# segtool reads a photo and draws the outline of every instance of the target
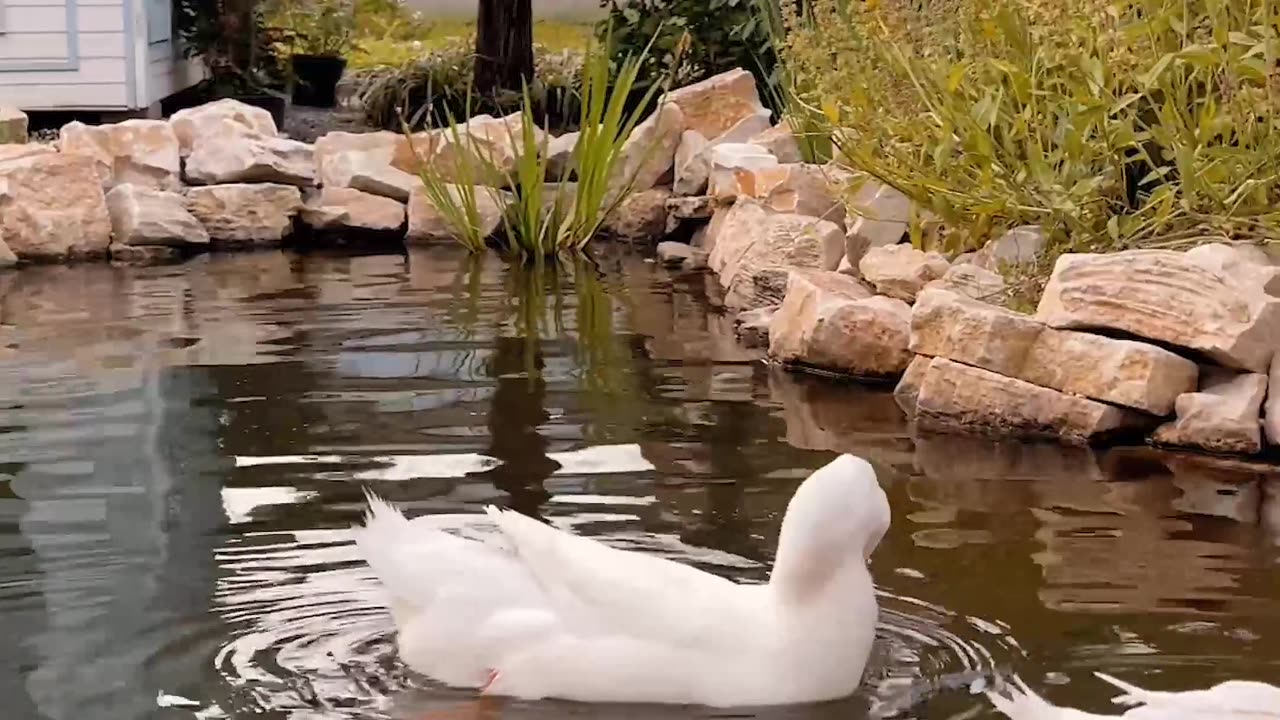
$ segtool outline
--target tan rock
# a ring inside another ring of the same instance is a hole
[[[126,245],[114,243],[109,246],[109,257],[112,263],[130,265],[152,265],[180,261],[183,257],[182,252],[178,247],[149,245],[144,246]]]
[[[664,267],[681,267],[691,260],[696,250],[692,247],[684,243],[671,241],[666,241],[658,244],[655,250],[658,258]]]
[[[1176,419],[1159,427],[1151,438],[1156,444],[1195,447],[1213,452],[1253,454],[1262,449],[1260,421],[1261,406],[1267,391],[1267,375],[1255,373],[1237,373],[1219,368],[1206,368],[1203,373],[1200,391],[1180,395],[1176,402]]]
[[[652,188],[639,192],[630,193],[606,218],[601,230],[619,239],[637,242],[655,242],[664,236],[667,218],[667,202],[672,196],[672,192],[664,188]]]
[[[1033,317],[983,303],[940,288],[927,288],[918,298],[912,315],[911,348],[914,353],[945,358],[1052,389],[1160,415],[1169,414],[1176,397],[1195,388],[1198,372],[1194,363],[1171,352],[1149,344],[1045,327]]]
[[[247,130],[265,137],[275,137],[279,134],[270,112],[232,99],[223,99],[196,107],[178,111],[171,116],[169,121],[179,142],[180,153],[184,158],[193,151],[198,139],[219,127],[226,121],[234,122]]]
[[[767,348],[769,344],[769,331],[774,316],[778,310],[780,306],[768,306],[740,313],[735,320],[736,331],[738,339],[746,348]]]
[[[412,244],[452,241],[460,240],[460,235],[447,216],[439,211],[424,188],[414,189],[408,204],[408,230],[405,242]],[[486,237],[493,234],[502,222],[502,214],[507,204],[507,193],[484,186],[475,186],[472,192],[480,226],[481,235]],[[449,186],[450,193],[456,201],[462,202],[464,191],[462,186]]]
[[[676,152],[685,128],[684,118],[679,107],[674,104],[664,104],[644,121],[635,127],[623,146],[614,169],[614,176],[610,183],[615,192],[629,186],[632,191],[638,192],[652,188],[666,175],[672,171]]]
[[[204,225],[214,243],[229,246],[254,245],[269,245],[279,242],[292,233],[294,217],[303,205],[301,193],[296,187],[279,184],[228,184],[205,187],[189,188],[186,192],[188,210]]]
[[[304,205],[300,215],[306,224],[316,230],[347,230],[396,231],[404,225],[406,216],[405,205],[395,200],[359,191],[352,188],[326,187]]]
[[[912,418],[915,414],[918,396],[932,358],[922,355],[916,355],[911,361],[894,390],[895,401],[905,414]]]
[[[956,292],[977,300],[994,303],[999,301],[1006,288],[1003,276],[973,264],[953,264],[941,278],[930,283],[925,287],[938,287]]]
[[[10,268],[18,264],[19,260],[17,256],[8,246],[0,236],[0,269]]]
[[[719,136],[709,140],[696,130],[688,130],[683,134],[675,159],[675,182],[673,188],[678,195],[697,195],[705,190],[713,170],[712,149],[725,145],[742,145],[769,128],[769,111],[761,107],[757,112],[744,117]],[[754,152],[765,155],[769,154],[765,147],[750,145]]]
[[[736,203],[720,229],[719,236],[709,258],[710,267],[717,272],[721,286],[726,291],[725,302],[732,308],[747,309],[780,303],[787,291],[787,273],[791,268],[836,269],[843,250],[843,235],[833,223],[802,215],[769,212],[757,202],[745,198]]]
[[[790,273],[785,300],[773,319],[770,330],[770,356],[781,362],[798,364],[829,371],[869,377],[895,377],[905,370],[913,356],[907,349],[909,337],[911,309],[902,301],[872,295],[855,279],[836,272],[795,270]]]
[[[762,108],[755,80],[751,73],[741,69],[735,69],[671,92],[664,98],[679,107],[685,118],[684,126],[697,131],[707,138],[717,138],[745,118],[760,112]]]
[[[130,184],[160,190],[177,190],[181,189],[179,145],[171,125],[165,121],[136,119],[113,124],[91,126],[72,121],[61,129],[59,147],[63,153],[84,155],[93,159],[105,190],[121,184]]]
[[[1273,358],[1269,373],[1269,391],[1265,406],[1264,425],[1266,440],[1271,445],[1280,445],[1280,352]]]
[[[0,163],[32,156],[36,155],[51,154],[57,153],[57,149],[52,145],[33,143],[27,143],[23,144],[0,144]]]
[[[913,303],[917,295],[927,284],[942,277],[949,270],[949,262],[938,253],[927,253],[904,244],[873,247],[867,251],[859,263],[859,270],[862,277],[875,286],[879,293]]]
[[[912,201],[905,195],[893,188],[871,180],[864,180],[851,201],[849,210],[850,216],[846,222],[848,226],[848,256],[861,258],[870,248],[899,244],[909,231],[912,211]]]
[[[245,131],[242,125],[230,120],[224,120],[219,124],[205,127],[203,134],[195,140],[195,145],[186,163],[186,176],[193,182],[202,184],[257,183],[275,183],[309,187],[315,184],[315,161],[312,145],[277,137],[268,137]]]
[[[823,166],[810,164],[772,165],[767,162],[754,165],[743,163],[741,167],[727,168],[719,163],[720,152],[728,145],[716,148],[709,194],[721,201],[730,201],[738,197],[754,198],[773,211],[813,216],[835,223],[844,231],[847,214],[836,185]],[[771,163],[773,157],[765,153],[753,157],[752,163],[767,157]]]
[[[581,136],[581,132],[573,132],[549,139],[546,145],[547,175],[549,180],[567,180],[576,170],[573,156]]]
[[[1245,278],[1250,286],[1260,287],[1266,293],[1273,296],[1280,296],[1280,267],[1273,265],[1270,258],[1262,248],[1256,245],[1213,243],[1197,246],[1185,252],[1185,257],[1199,266],[1213,271],[1226,278]]]
[[[419,177],[390,166],[371,166],[355,168],[350,175],[348,183],[349,187],[363,192],[388,198],[404,203],[408,201],[414,190],[422,186],[422,181]]]
[[[708,196],[691,196],[689,197],[673,197],[667,200],[666,207],[669,215],[678,219],[709,219],[714,215],[717,205],[714,199]]]
[[[920,387],[916,405],[916,423],[922,430],[977,432],[1033,438],[1055,438],[1071,444],[1085,444],[1120,432],[1141,429],[1149,423],[1145,415],[1084,398],[1071,395],[943,358],[934,358],[929,364]]]
[[[1226,276],[1199,263],[1195,256],[1164,250],[1135,250],[1109,254],[1071,254],[1060,256],[1039,303],[1037,318],[1056,328],[1111,330],[1197,351],[1228,367],[1262,373],[1267,372],[1276,347],[1280,342],[1280,303],[1268,295],[1255,276]]]
[[[19,259],[42,261],[86,257],[100,257],[106,254],[111,237],[111,225],[100,180],[96,174],[93,159],[77,155],[59,154],[33,155],[0,164],[0,236]]]
[[[165,246],[208,245],[211,239],[204,227],[186,208],[186,200],[181,194],[129,184],[115,186],[106,196],[106,203],[111,219],[114,246]],[[112,251],[113,258],[122,251]]]
[[[1035,264],[1043,251],[1047,240],[1041,227],[1037,225],[1028,225],[1014,228],[998,238],[990,241],[978,252],[982,259],[981,264],[991,270],[998,270],[1002,267],[1027,267]]]
[[[427,167],[447,182],[503,187],[507,185],[524,147],[521,113],[517,113],[497,119],[487,115],[477,116],[455,127],[437,130],[428,144],[430,151]],[[542,148],[545,134],[540,128],[535,128],[534,136],[538,147]],[[415,134],[415,150],[421,155],[425,150]]]
[[[798,143],[789,124],[784,121],[748,139],[747,142],[765,148],[768,152],[776,157],[781,164],[803,163],[803,157]]]
[[[317,139],[313,147],[316,169],[315,173],[317,184],[323,187],[351,187],[353,173],[358,170],[372,172],[389,168],[404,141],[403,135],[384,131],[369,133],[339,132],[329,133]]]
[[[25,113],[12,106],[0,105],[0,144],[25,144],[28,139],[28,119]]]
[[[756,198],[763,196],[771,186],[762,186],[763,182],[770,181],[776,184],[777,180],[771,175],[768,180],[756,178],[758,172],[779,167],[777,159],[762,147],[746,143],[723,143],[713,146],[708,143],[694,159],[701,162],[701,168],[696,167],[685,172],[696,172],[699,178],[704,174],[708,177],[706,192],[720,202],[729,204],[741,196]]]

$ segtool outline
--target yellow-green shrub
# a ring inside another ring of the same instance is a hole
[[[1004,227],[1037,222],[1049,231],[1057,249],[1096,250],[1143,246],[1179,246],[1210,239],[1280,240],[1280,76],[1278,72],[1280,3],[1269,0],[811,0],[805,22],[791,15],[785,59],[809,93],[802,99],[833,122],[837,146],[851,165],[901,190],[947,221],[952,249],[970,249]]]

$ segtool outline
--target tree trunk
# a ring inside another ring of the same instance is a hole
[[[481,96],[490,96],[501,90],[520,91],[525,82],[532,82],[534,69],[532,34],[532,0],[479,0],[475,58],[474,90]]]

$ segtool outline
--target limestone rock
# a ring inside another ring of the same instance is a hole
[[[187,210],[185,198],[180,194],[128,184],[114,187],[105,197],[111,220],[114,246],[162,246],[209,245],[210,238],[203,225]],[[122,251],[112,250],[113,258]]]
[[[601,230],[619,239],[640,242],[655,242],[664,236],[666,227],[667,213],[666,204],[672,195],[670,190],[662,188],[653,188],[643,191],[631,193],[606,218]]]
[[[763,108],[758,92],[754,76],[746,70],[735,69],[668,93],[663,100],[678,106],[684,117],[686,127],[697,131],[707,138],[717,138],[745,118],[759,113]]]
[[[948,261],[938,253],[927,253],[905,244],[874,247],[867,251],[859,263],[860,275],[877,288],[879,293],[912,303],[921,290],[929,283],[944,276],[950,267]]]
[[[1199,352],[1227,367],[1265,374],[1280,339],[1280,302],[1268,295],[1258,277],[1250,275],[1230,276],[1222,274],[1196,255],[1164,250],[1134,250],[1110,254],[1066,254],[1059,258],[1040,301],[1037,317],[1052,327],[1117,331]]]
[[[1280,445],[1280,352],[1273,359],[1269,374],[1269,392],[1266,401],[1264,423],[1266,439],[1270,445]]]
[[[708,219],[712,217],[717,207],[715,200],[708,196],[693,196],[689,197],[673,197],[667,200],[666,206],[668,214],[676,219],[687,220]]]
[[[725,302],[732,308],[747,309],[780,303],[787,291],[788,271],[793,268],[807,268],[833,270],[838,266],[843,250],[843,235],[833,223],[802,215],[769,212],[757,202],[743,198],[736,203],[718,229],[718,236],[709,257],[710,267],[719,274],[719,282],[726,292]]]
[[[96,174],[93,160],[82,155],[37,154],[0,164],[0,237],[20,259],[42,261],[87,257],[100,257],[106,254],[111,237],[111,225],[100,180]]]
[[[1185,252],[1185,257],[1200,266],[1213,271],[1226,278],[1243,279],[1251,286],[1260,287],[1267,295],[1280,296],[1280,267],[1273,265],[1267,253],[1259,246],[1242,244],[1230,245],[1223,243],[1211,243],[1197,246]]]
[[[28,119],[25,113],[11,106],[0,105],[0,144],[25,144],[28,139]]]
[[[171,125],[166,121],[138,119],[98,126],[89,126],[79,122],[71,122],[61,129],[59,145],[63,153],[84,155],[93,159],[105,190],[124,183],[160,190],[177,190],[181,189],[179,145]]]
[[[773,318],[770,330],[770,356],[779,361],[863,377],[895,377],[905,370],[913,357],[907,348],[909,339],[911,308],[900,300],[872,295],[855,279],[836,272],[796,270],[790,273],[785,300]]]
[[[778,167],[778,160],[762,147],[746,143],[722,143],[713,147],[709,144],[703,148],[702,153],[694,157],[694,167],[682,171],[695,174],[700,180],[704,174],[707,182],[706,192],[721,202],[731,202],[742,196],[757,198],[765,194],[766,188],[756,189],[765,181],[756,179],[755,172]]]
[[[390,166],[370,166],[355,168],[349,176],[348,186],[357,190],[395,200],[403,203],[407,202],[415,189],[421,187],[422,181],[419,177]]]
[[[722,134],[709,140],[696,130],[685,130],[675,158],[675,182],[673,188],[678,195],[695,195],[705,191],[713,169],[712,150],[723,145],[740,145],[769,128],[769,111],[761,107],[757,112],[745,116]],[[751,145],[755,153],[767,154],[767,148]]]
[[[200,138],[213,131],[227,121],[237,124],[252,133],[267,137],[277,137],[279,132],[269,111],[231,99],[223,99],[196,107],[182,110],[175,113],[170,117],[169,121],[179,142],[180,153],[184,158],[191,153]]]
[[[1176,397],[1196,387],[1198,372],[1194,363],[1162,348],[1139,342],[1048,328],[1032,317],[984,303],[940,288],[928,288],[918,297],[912,316],[911,351],[928,356],[938,356],[1059,391],[1161,415],[1169,414]]]
[[[680,267],[693,257],[695,249],[685,243],[666,241],[658,244],[656,248],[657,257],[664,267]]]
[[[392,231],[397,230],[403,226],[406,216],[406,206],[398,201],[349,188],[337,187],[326,187],[304,205],[300,215],[306,224],[316,230],[347,230]]]
[[[0,144],[0,163],[32,156],[36,155],[51,154],[55,154],[57,151],[56,147],[49,145],[33,143],[25,144]]]
[[[1003,277],[996,273],[978,266],[967,264],[953,264],[941,278],[930,283],[925,287],[938,287],[956,292],[976,300],[987,302],[997,302],[1005,291],[1006,287]]]
[[[861,257],[871,248],[898,244],[908,232],[911,218],[912,202],[906,195],[889,186],[867,180],[858,188],[850,205],[851,216],[846,222],[848,226],[848,254],[850,258]]]
[[[546,153],[548,180],[567,180],[575,171],[573,156],[581,135],[579,131],[548,139]]]
[[[1176,402],[1176,419],[1159,427],[1153,435],[1153,440],[1156,444],[1195,447],[1213,452],[1253,454],[1262,449],[1260,422],[1261,406],[1267,391],[1267,375],[1255,373],[1238,373],[1218,368],[1207,368],[1204,372],[1200,390],[1179,396]]]
[[[335,131],[316,139],[313,149],[316,168],[315,175],[318,184],[323,187],[351,187],[352,175],[357,171],[371,172],[389,168],[404,140],[403,136],[387,131],[367,133],[354,133]]]
[[[294,217],[303,206],[301,192],[294,186],[278,184],[228,184],[212,186],[189,188],[186,192],[188,210],[204,225],[213,243],[229,246],[254,245],[269,245],[278,243],[292,233]]]
[[[844,232],[846,220],[846,212],[837,185],[822,166],[811,164],[771,165],[772,156],[767,154],[757,157],[770,159],[756,166],[744,164],[730,171],[720,165],[719,155],[726,146],[719,146],[712,154],[716,158],[709,193],[723,202],[738,197],[749,197],[757,200],[772,211],[818,217],[836,224]]]
[[[998,238],[990,241],[978,252],[983,259],[981,264],[991,270],[997,270],[1003,267],[1024,267],[1034,265],[1043,251],[1046,243],[1046,238],[1041,227],[1037,225],[1028,225],[1014,228]]]
[[[769,348],[769,332],[772,321],[780,306],[767,306],[760,308],[740,313],[735,320],[736,332],[738,339],[746,348]]]
[[[152,265],[180,261],[183,257],[182,252],[179,248],[171,246],[146,245],[142,246],[128,245],[114,243],[109,246],[109,258],[112,263],[130,265]]]
[[[635,127],[621,149],[610,184],[616,193],[629,185],[632,191],[639,192],[652,188],[672,170],[676,152],[685,128],[685,121],[679,106],[672,104],[664,104],[644,121]]]
[[[460,240],[459,233],[451,224],[446,216],[437,209],[424,188],[414,188],[408,204],[408,231],[406,237],[406,243],[414,244]],[[502,222],[502,215],[507,204],[507,196],[504,192],[484,186],[475,186],[473,190],[481,235],[486,237],[494,233]],[[464,192],[462,187],[453,185],[448,188],[454,199],[460,201]]]
[[[746,140],[752,144],[765,148],[768,152],[776,157],[781,164],[803,163],[803,157],[798,143],[789,124],[784,121]]]
[[[1055,438],[1071,444],[1084,444],[1124,431],[1140,429],[1149,424],[1145,415],[1081,397],[1071,395],[943,358],[933,358],[925,372],[916,401],[916,423],[923,430],[978,432],[1034,438]]]
[[[523,120],[520,112],[501,118],[479,115],[453,128],[444,128],[436,131],[429,144],[430,150],[428,165],[446,181],[458,183],[467,182],[494,187],[506,186],[509,176],[515,169],[523,147]],[[542,147],[546,134],[539,128],[535,128],[534,135],[538,147]],[[421,155],[425,148],[414,147]]]
[[[932,358],[922,355],[916,355],[911,361],[894,390],[895,401],[903,412],[911,418],[915,415],[918,396]]]
[[[315,184],[315,162],[313,148],[307,144],[282,138],[264,136],[245,131],[238,123],[228,120],[205,129],[206,133],[196,139],[194,148],[187,160],[186,175],[193,182],[203,184],[253,183],[277,183],[308,187]]]
[[[19,260],[17,256],[8,246],[0,236],[0,269],[10,268],[18,264]]]

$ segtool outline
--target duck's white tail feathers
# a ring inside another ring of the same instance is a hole
[[[997,710],[1012,720],[1114,720],[1106,717],[1060,707],[1051,704],[1032,691],[1020,678],[1014,677],[1011,682],[1011,686],[1005,688],[1002,692],[988,691],[987,696]]]

